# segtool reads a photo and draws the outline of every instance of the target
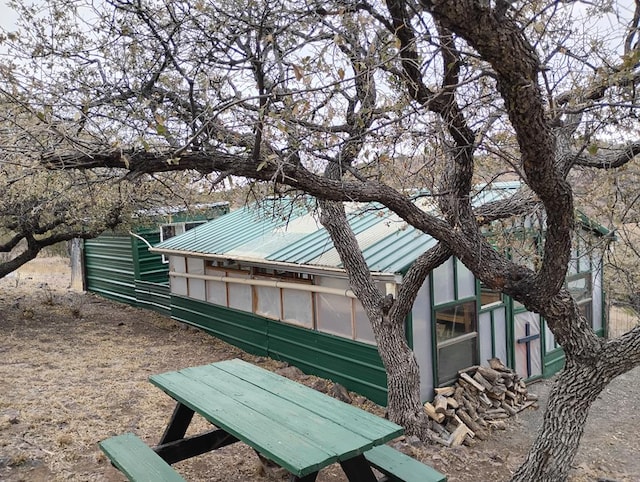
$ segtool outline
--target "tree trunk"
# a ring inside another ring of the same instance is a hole
[[[425,414],[420,397],[419,367],[413,352],[408,345],[404,331],[404,324],[383,315],[377,337],[379,353],[384,363],[387,376],[388,397],[387,410],[388,418],[394,422],[404,427],[406,435],[414,435],[426,441],[426,430],[429,426],[428,418]]]
[[[403,426],[407,434],[414,435],[426,440],[426,429],[429,425],[428,418],[424,412],[420,398],[419,367],[414,355],[406,340],[404,321],[412,304],[405,305],[405,310],[392,310],[394,300],[381,293],[373,280],[361,250],[347,220],[343,205],[321,200],[319,203],[322,209],[321,222],[330,235],[334,245],[339,254],[349,278],[350,285],[363,306],[372,326],[379,353],[386,370],[388,393],[387,413],[390,420]],[[413,280],[419,285],[421,281]]]
[[[572,364],[568,362],[566,367],[559,375],[549,396],[548,406],[545,412],[542,427],[522,466],[518,469],[511,480],[513,482],[561,482],[566,480],[573,460],[577,452],[591,405],[609,381],[597,367],[594,360],[593,364]],[[598,365],[615,363],[615,360],[598,360]]]

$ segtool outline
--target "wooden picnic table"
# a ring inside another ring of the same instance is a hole
[[[170,464],[240,441],[290,472],[292,481],[314,481],[319,470],[335,462],[339,463],[350,481],[375,482],[376,478],[363,454],[371,448],[382,444],[402,434],[403,430],[399,425],[332,398],[315,390],[243,361],[234,359],[151,376],[150,381],[178,402],[159,445],[153,450]],[[192,437],[184,436],[195,412],[218,428]]]

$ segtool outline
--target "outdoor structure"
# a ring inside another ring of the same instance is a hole
[[[169,263],[167,258],[149,251],[150,246],[194,228],[230,211],[228,203],[227,202],[200,204],[188,209],[184,207],[172,207],[138,213],[134,229],[130,231],[107,232],[94,239],[85,240],[82,250],[84,285],[85,289],[111,299],[132,305],[152,309],[170,317]]]
[[[247,351],[290,362],[306,372],[329,378],[382,404],[386,404],[386,378],[369,322],[359,301],[353,295],[339,257],[329,237],[317,220],[317,214],[301,201],[273,200],[240,209],[154,246],[151,251],[170,258],[171,316],[176,320],[196,326]],[[421,397],[431,399],[434,387],[451,383],[460,369],[497,357],[528,379],[551,375],[562,367],[563,355],[543,319],[502,294],[485,288],[459,260],[451,258],[427,276],[406,322],[406,334],[421,367]],[[411,227],[381,206],[349,205],[349,220],[371,271],[383,292],[394,295],[405,273],[420,253],[435,244],[435,240]],[[604,318],[601,261],[590,240],[608,233],[582,216],[567,283],[597,333],[604,334]],[[529,249],[535,251],[541,240],[533,228],[538,220],[526,218],[496,228],[510,230],[519,241],[519,247],[510,246],[512,256],[524,259]],[[478,194],[479,203],[501,198],[518,187],[517,183],[497,183]],[[416,198],[416,203],[424,209],[432,209],[428,198]]]

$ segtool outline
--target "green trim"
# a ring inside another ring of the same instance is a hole
[[[509,296],[505,295],[505,303],[506,307],[505,311],[506,315],[506,321],[507,355],[508,359],[506,363],[508,367],[515,369],[515,312],[513,306],[513,299]]]
[[[432,382],[434,387],[438,385],[438,367],[437,344],[437,333],[435,319],[435,313],[433,277],[433,270],[429,274],[430,310],[429,317],[431,333],[431,356]]]
[[[129,236],[130,240],[130,246],[132,257],[133,266],[134,272],[134,280],[140,279],[140,255],[138,247],[138,243],[142,241],[133,236]]]
[[[548,378],[552,376],[564,368],[565,358],[564,350],[560,347],[559,347],[544,355],[543,356],[543,370],[542,375],[544,378]]]
[[[405,335],[407,343],[412,350],[414,349],[413,325],[413,320],[412,311],[410,311],[407,316],[405,322]]]
[[[473,297],[468,297],[459,299],[449,302],[443,303],[436,305],[432,304],[432,310],[446,308],[461,304],[470,302],[477,301],[477,296],[471,296]]]
[[[543,367],[542,368],[543,375],[545,371],[544,368],[545,363],[545,359],[548,355],[546,352],[546,329],[547,331],[546,320],[539,314],[540,340],[540,347]]]
[[[495,319],[494,314],[496,310],[492,310],[490,311],[491,335],[491,350],[492,358],[496,358],[496,344],[495,323]]]
[[[452,261],[452,265],[453,285],[453,295],[455,300],[459,300],[458,277],[458,259],[454,256],[451,257]]]
[[[605,227],[594,220],[590,219],[582,210],[576,209],[576,214],[583,228],[591,231],[598,235],[603,236],[611,236],[613,240],[617,239],[614,233]]]
[[[601,288],[601,313],[602,329],[601,329],[603,337],[609,339],[609,313],[606,309],[606,292],[603,286],[602,280],[600,284]]]

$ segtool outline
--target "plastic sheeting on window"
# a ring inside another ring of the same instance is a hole
[[[304,291],[299,291],[291,289],[282,289],[283,309],[283,315],[284,321],[294,324],[300,325],[312,329],[313,327],[313,310],[312,293]]]

